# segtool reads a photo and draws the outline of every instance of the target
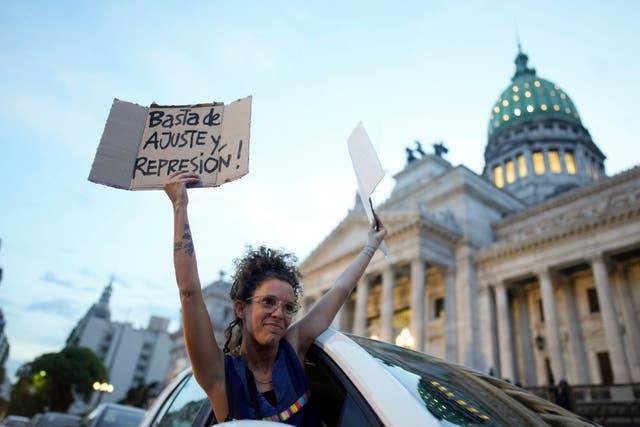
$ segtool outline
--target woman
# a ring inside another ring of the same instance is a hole
[[[316,337],[326,330],[364,272],[371,259],[387,232],[378,218],[368,233],[368,243],[347,269],[339,276],[334,285],[302,318],[292,324],[292,319],[297,311],[300,292],[299,274],[293,263],[296,259],[291,255],[261,247],[246,254],[244,258],[236,262],[237,269],[230,295],[233,300],[236,319],[228,329],[224,352],[218,347],[201,291],[194,248],[189,226],[187,210],[188,200],[187,187],[196,185],[201,181],[197,173],[177,172],[171,175],[163,187],[172,202],[174,213],[174,264],[181,301],[185,344],[196,380],[205,391],[211,404],[217,420],[251,418],[276,420],[298,425],[320,425],[312,406],[306,402],[311,399],[302,367],[306,353]]]

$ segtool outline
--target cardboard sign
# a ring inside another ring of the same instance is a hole
[[[90,181],[118,188],[131,190],[146,189],[161,189],[168,176],[177,171],[187,171],[201,176],[203,187],[215,187],[248,174],[251,97],[247,97],[226,105],[221,103],[175,106],[163,106],[153,105],[148,108],[115,99],[112,106],[89,176]]]

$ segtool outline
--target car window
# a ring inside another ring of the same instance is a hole
[[[96,427],[137,427],[143,418],[145,412],[136,412],[113,408],[106,408],[96,424]]]
[[[468,369],[419,352],[353,335],[348,335],[374,357],[380,361],[382,366],[393,376],[444,425],[500,426],[561,424],[580,425],[592,425],[573,414],[534,395],[521,388],[492,377],[479,374]]]
[[[200,422],[203,417],[207,419],[211,417],[211,409],[206,394],[198,384],[191,373],[176,388],[171,395],[168,396],[163,406],[158,412],[156,419],[151,424],[152,426],[165,427],[183,427],[205,425]],[[214,421],[210,420],[208,426]]]
[[[381,422],[367,403],[350,381],[328,356],[316,347],[312,346],[308,353],[305,362],[305,371],[311,392],[311,399],[324,427],[339,427],[382,426]]]

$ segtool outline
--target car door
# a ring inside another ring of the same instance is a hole
[[[216,422],[214,415],[204,390],[197,383],[191,371],[190,371],[167,393],[163,393],[158,397],[160,406],[158,409],[155,405],[149,415],[150,418],[144,420],[142,426],[155,427],[197,427],[210,426]]]

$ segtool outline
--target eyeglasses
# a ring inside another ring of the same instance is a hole
[[[256,296],[248,298],[246,301],[251,302],[256,302],[260,304],[267,313],[273,313],[277,308],[280,304],[283,308],[283,312],[286,317],[293,317],[298,311],[300,307],[297,303],[291,301],[281,300],[276,297],[272,295],[266,295],[264,296]]]

